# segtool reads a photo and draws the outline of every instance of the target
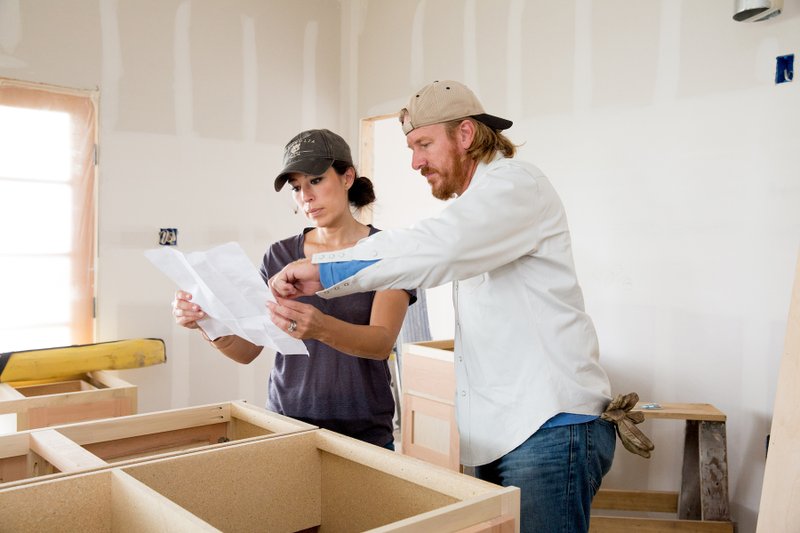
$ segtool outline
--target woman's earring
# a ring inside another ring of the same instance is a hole
[[[295,215],[298,214],[299,210],[300,209],[296,206],[294,206],[293,211],[293,212]]]

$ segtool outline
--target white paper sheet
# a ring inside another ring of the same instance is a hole
[[[257,345],[272,348],[285,355],[293,354],[308,355],[307,349],[302,341],[294,338],[273,324],[269,317],[266,301],[276,302],[271,292],[239,244],[235,242],[230,242],[205,251],[192,252],[185,254],[171,247],[147,250],[143,253],[154,265],[176,283],[177,287],[192,294],[192,302],[198,304],[208,316],[197,322],[210,338],[233,334],[244,338]]]

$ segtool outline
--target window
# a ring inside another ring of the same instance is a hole
[[[0,78],[0,352],[93,342],[94,267],[95,247],[95,197],[96,93],[52,87]]]

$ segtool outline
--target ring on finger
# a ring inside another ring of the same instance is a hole
[[[297,324],[295,320],[291,320],[287,329],[288,333],[289,331],[290,333],[295,331],[297,327]]]

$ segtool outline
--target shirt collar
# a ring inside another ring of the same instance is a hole
[[[492,159],[489,163],[482,161],[479,162],[476,168],[469,185],[465,193],[469,191],[476,182],[480,180],[487,171],[488,167],[493,164],[500,160],[505,158],[501,152],[497,151]]]

